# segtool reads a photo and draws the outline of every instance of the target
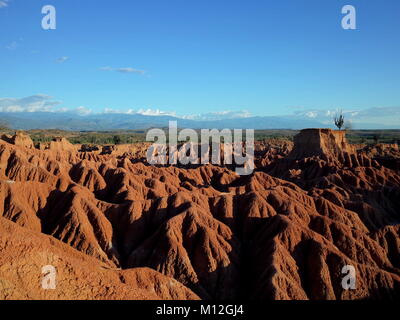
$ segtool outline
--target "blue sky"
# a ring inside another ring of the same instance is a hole
[[[396,0],[302,0],[259,1],[215,0],[104,1],[96,0],[1,0],[0,5],[0,100],[20,102],[27,97],[43,97],[49,107],[99,111],[109,109],[122,111],[148,109],[183,115],[229,111],[254,115],[285,115],[302,111],[342,108],[346,110],[366,110],[379,107],[397,110],[400,105],[400,1]],[[54,5],[57,11],[57,29],[44,31],[41,27],[41,7],[48,4]],[[341,8],[348,3],[357,9],[357,30],[343,30],[341,26]]]

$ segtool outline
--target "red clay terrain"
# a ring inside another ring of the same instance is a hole
[[[13,137],[3,136],[0,142],[0,299],[209,299],[218,300],[241,299],[259,300],[276,299],[399,299],[400,292],[400,172],[397,166],[400,155],[397,145],[353,146],[346,142],[345,133],[328,129],[305,129],[293,141],[273,141],[256,143],[254,174],[239,177],[232,168],[210,165],[185,167],[148,165],[145,159],[148,144],[120,145],[88,151],[63,139],[35,146],[29,136],[19,133]],[[51,264],[57,269],[57,287],[53,291],[41,288],[42,268]],[[342,267],[352,264],[356,271],[356,289],[346,290],[342,286]]]

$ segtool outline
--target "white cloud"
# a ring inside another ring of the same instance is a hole
[[[0,112],[68,112],[83,115],[95,114],[96,112],[87,107],[81,106],[74,108],[61,107],[61,102],[48,95],[38,94],[22,98],[0,98]],[[342,109],[346,122],[350,121],[354,124],[354,128],[371,127],[398,127],[400,122],[400,107],[376,107],[374,108],[366,108],[357,110],[353,109]],[[206,121],[215,120],[238,119],[252,117],[251,113],[245,110],[241,111],[233,111],[229,110],[199,114],[194,114],[178,115],[173,111],[166,111],[155,108],[142,108],[123,110],[116,108],[105,108],[102,113],[115,113],[131,115],[139,114],[149,116],[172,116],[183,119],[200,120]],[[327,126],[333,126],[333,118],[339,109],[320,109],[296,110],[292,115],[282,115],[282,117],[287,117],[301,121],[304,120],[315,120]]]
[[[318,114],[317,112],[309,111],[310,112],[306,112],[305,115],[306,117],[311,118],[316,118]]]
[[[92,113],[92,110],[83,106],[80,106],[76,108],[69,111],[77,113],[81,115],[87,115]]]
[[[129,74],[130,73],[140,74],[142,75],[146,73],[146,71],[145,70],[141,70],[129,67],[118,68],[114,68],[107,66],[108,67],[104,67],[100,68],[100,70],[107,71],[114,71],[116,72]]]
[[[104,113],[108,114],[106,113],[123,114],[134,114],[138,113],[133,109],[131,109],[125,110],[127,111],[116,109],[110,108],[106,108],[103,110],[103,114]]]
[[[22,98],[0,98],[0,112],[66,112],[75,113],[81,115],[87,115],[92,113],[92,110],[83,106],[80,106],[76,108],[72,108],[58,107],[62,102],[54,100],[51,96],[40,94]]]
[[[145,109],[142,108],[137,110],[131,109],[126,110],[122,110],[110,108],[105,108],[103,112],[104,113],[124,114],[138,114],[152,116],[176,116],[176,112],[170,112],[164,111],[157,109],[153,109],[149,108]]]
[[[75,108],[60,107],[61,102],[55,100],[49,95],[38,94],[32,96],[21,98],[0,98],[0,112],[68,112],[82,115],[86,115],[95,113],[92,109],[82,106]],[[224,111],[193,115],[185,115],[179,116],[175,111],[165,111],[158,108],[143,108],[123,110],[116,108],[105,108],[102,113],[128,114],[132,115],[137,114],[149,116],[171,116],[184,119],[203,120],[214,120],[240,118],[245,118],[252,115],[247,111]]]
[[[18,46],[18,45],[17,41],[14,41],[12,42],[6,46],[6,49],[11,50],[15,50]]]
[[[341,111],[341,109],[324,110],[312,109],[311,110],[307,110],[299,111],[294,112],[294,115],[298,117],[309,118],[318,120],[330,118],[331,119],[337,114]],[[344,115],[351,116],[357,115],[357,111],[351,110],[342,110],[342,111]]]
[[[239,111],[235,111],[227,110],[228,111],[212,112],[200,114],[188,115],[183,116],[182,118],[186,119],[197,120],[221,120],[232,119],[243,118],[247,118],[252,116],[252,114],[246,110]]]
[[[118,110],[110,108],[105,108],[103,112],[104,113],[125,113]]]
[[[144,74],[145,72],[144,70],[140,70],[132,68],[131,68],[127,67],[129,68],[120,68],[114,69],[118,72],[123,73],[133,73]]]
[[[132,109],[124,110],[109,108],[105,108],[103,111],[103,113],[110,114],[133,114],[137,113],[136,111]]]
[[[0,1],[0,8],[3,8],[8,6],[8,0],[2,0],[4,1]]]
[[[391,126],[398,126],[398,123],[400,123],[400,107],[375,107],[373,108],[369,108],[357,110],[351,109],[343,109],[342,111],[346,121],[350,121],[356,126],[362,127],[363,124],[379,124]],[[334,116],[340,111],[339,107],[338,109],[324,110],[315,109],[309,110],[303,110],[294,112],[293,116],[299,119],[313,119],[318,121],[326,125],[332,125]]]
[[[52,100],[52,97],[45,95],[37,94],[39,95],[35,95],[23,98],[0,98],[0,112],[38,112],[43,111],[47,112],[55,110],[53,109],[61,103],[61,102]]]
[[[56,60],[57,63],[63,63],[68,60],[69,60],[69,57],[65,56],[61,57],[57,59]]]
[[[168,112],[162,111],[158,109],[140,109],[135,113],[139,114],[151,116],[161,116],[165,115],[172,116],[176,116],[176,113],[174,112]]]
[[[98,69],[101,69],[99,70],[106,71],[114,71],[114,69],[110,67],[102,67]]]

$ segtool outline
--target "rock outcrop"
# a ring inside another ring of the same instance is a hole
[[[288,156],[288,158],[301,159],[315,156],[325,160],[343,160],[346,154],[352,154],[356,151],[352,146],[347,143],[345,136],[346,132],[341,130],[323,129],[304,129],[294,137],[294,148]]]

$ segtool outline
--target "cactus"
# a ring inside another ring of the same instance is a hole
[[[340,131],[341,129],[344,125],[344,117],[342,113],[342,111],[340,111],[340,114],[336,115],[334,119],[334,122],[336,126]]]

